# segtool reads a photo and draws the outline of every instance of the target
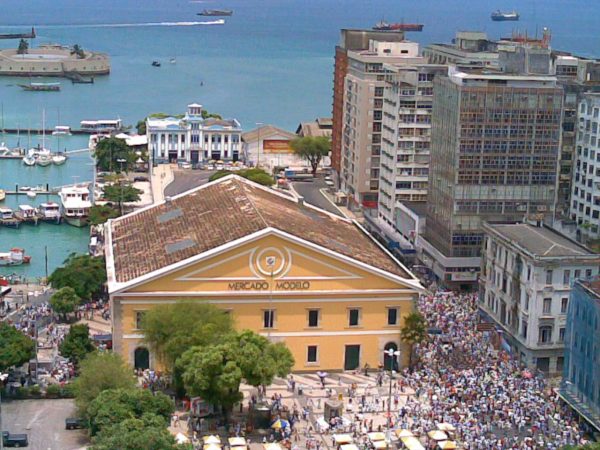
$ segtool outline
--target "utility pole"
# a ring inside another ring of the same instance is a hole
[[[260,134],[261,128],[264,124],[260,122],[257,122],[256,125],[258,127],[257,130],[258,134],[257,153],[258,154],[257,158],[257,162],[256,167],[259,168],[260,164],[260,155],[261,147]]]

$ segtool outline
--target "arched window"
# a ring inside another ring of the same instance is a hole
[[[390,342],[385,345],[384,350],[384,366],[385,370],[393,370],[398,371],[398,356],[391,356],[386,353],[390,350],[394,352],[398,350],[397,344],[393,342]]]

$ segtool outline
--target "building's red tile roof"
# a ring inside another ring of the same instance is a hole
[[[403,278],[413,279],[412,275],[403,268],[353,222],[298,203],[296,199],[287,197],[238,177],[227,177],[180,195],[167,202],[133,213],[111,222],[111,248],[116,282],[124,283],[270,227],[274,228]]]

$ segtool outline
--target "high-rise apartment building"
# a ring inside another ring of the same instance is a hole
[[[378,205],[378,220],[384,222],[386,227],[394,227],[396,202],[426,202],[431,138],[431,118],[433,95],[433,81],[436,75],[447,73],[447,66],[427,64],[424,57],[420,62],[415,61],[408,64],[385,64],[385,77],[386,83],[384,91],[382,135],[380,163],[380,175]]]
[[[348,51],[348,73],[345,80],[342,153],[340,172],[340,188],[347,194],[350,207],[377,208],[379,181],[380,159],[382,140],[384,91],[386,86],[384,64],[404,64],[423,63],[424,59],[419,56],[417,43],[405,41],[401,42],[381,42],[372,40],[368,50]]]
[[[543,221],[553,217],[556,196],[558,159],[560,150],[563,91],[557,84],[556,77],[545,75],[516,75],[477,70],[468,71],[450,67],[447,76],[435,77],[432,120],[431,157],[429,175],[427,225],[425,236],[420,239],[425,261],[446,285],[461,288],[473,286],[478,276],[483,235],[482,224],[486,221],[518,221],[528,218]]]
[[[382,42],[399,42],[404,40],[404,32],[396,32],[368,30],[341,29],[341,35],[340,42],[335,51],[334,79],[333,100],[333,114],[331,162],[335,175],[339,174],[341,165],[343,126],[344,101],[345,85],[345,78],[348,72],[348,51],[368,50],[370,40],[376,40]]]

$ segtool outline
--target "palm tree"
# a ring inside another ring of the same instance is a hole
[[[427,336],[427,326],[425,318],[417,311],[413,311],[405,317],[403,326],[400,331],[401,340],[410,345],[409,362],[409,366],[412,366],[413,361],[412,360],[414,346],[424,341]]]
[[[17,50],[17,54],[21,55],[29,53],[28,52],[29,45],[28,43],[25,39],[21,39]]]
[[[71,55],[76,55],[79,59],[83,59],[85,57],[85,53],[84,51],[78,44],[74,44],[71,50]]]

